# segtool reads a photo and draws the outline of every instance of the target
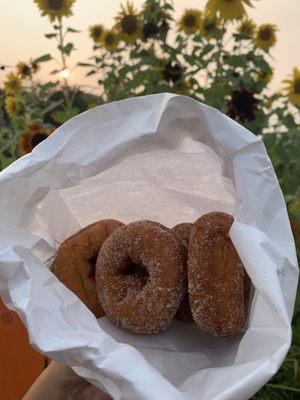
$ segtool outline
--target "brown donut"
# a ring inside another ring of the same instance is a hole
[[[182,223],[172,227],[171,231],[175,233],[181,241],[185,249],[186,260],[187,262],[189,243],[190,234],[193,224],[191,223]],[[175,317],[179,320],[186,322],[193,322],[192,312],[190,308],[188,292],[188,283],[186,280],[186,292],[184,297],[180,305]],[[187,263],[185,263],[185,267],[187,268]]]
[[[156,333],[165,329],[169,326],[179,306],[184,294],[186,277],[184,267],[184,252],[179,239],[168,229],[150,221],[138,221],[116,229],[103,245],[99,253],[96,266],[96,279],[97,289],[100,301],[107,316],[120,327],[137,334],[143,334]]]
[[[107,219],[92,224],[82,229],[62,243],[57,252],[56,257],[52,265],[53,272],[61,282],[76,294],[83,302],[98,318],[104,315],[104,312],[99,301],[96,289],[95,278],[95,265],[99,251],[104,242],[114,229],[122,225],[119,221]]]
[[[195,222],[191,231],[188,259],[188,280],[190,304],[194,320],[201,328],[218,336],[230,336],[241,332],[246,322],[248,310],[249,291],[251,282],[234,247],[228,234],[234,218],[227,214],[219,212],[212,212],[201,217]]]

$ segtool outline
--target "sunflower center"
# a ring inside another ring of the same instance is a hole
[[[261,39],[261,40],[266,41],[270,39],[272,34],[270,29],[269,28],[265,28],[260,31],[259,35]]]
[[[110,33],[106,35],[105,38],[105,42],[107,45],[111,45],[114,44],[115,40],[115,35],[111,33]]]
[[[101,32],[102,33],[100,28],[95,28],[94,31],[94,36],[95,38],[99,38],[101,36]]]
[[[36,146],[48,137],[46,133],[36,133],[36,134],[32,136],[31,143],[33,149]]]
[[[26,76],[29,75],[30,75],[30,67],[26,65],[24,66],[23,66],[22,70],[22,74]]]
[[[235,0],[223,0],[227,3],[231,3],[237,1]]]
[[[62,8],[63,4],[63,0],[48,0],[48,7],[53,10],[60,10]]]
[[[215,21],[205,21],[204,24],[204,29],[206,32],[210,32],[211,30],[215,29],[216,25]]]
[[[300,79],[297,79],[294,83],[294,91],[295,93],[300,95]]]
[[[195,26],[196,22],[196,20],[195,16],[190,14],[191,15],[186,15],[184,18],[184,25],[187,27],[191,27]]]
[[[128,35],[131,35],[135,33],[137,29],[138,23],[137,19],[135,16],[131,15],[127,15],[123,17],[121,21],[121,27],[123,32]]]

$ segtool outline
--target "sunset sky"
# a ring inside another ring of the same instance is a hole
[[[30,57],[34,58],[49,52],[55,56],[56,51],[55,40],[48,40],[44,37],[45,33],[51,32],[51,26],[48,18],[40,16],[38,9],[32,0],[0,0],[0,24],[1,28],[0,43],[0,64],[14,65],[19,61],[27,61]],[[270,87],[276,90],[281,88],[281,80],[291,73],[294,66],[300,67],[300,19],[300,0],[253,0],[254,9],[248,8],[248,14],[257,24],[264,23],[276,24],[279,28],[277,45],[271,51],[272,58],[271,63],[275,69],[275,75]],[[114,19],[119,9],[120,0],[77,0],[73,8],[74,15],[65,21],[66,25],[83,31],[70,37],[75,42],[77,51],[74,52],[70,61],[70,68],[79,61],[85,61],[92,53],[92,44],[87,32],[88,26],[97,23],[101,23],[109,27],[113,24]],[[86,69],[78,68],[72,74],[71,79],[72,83],[89,86],[91,90],[97,88],[96,77],[85,78]],[[185,8],[203,8],[207,0],[174,0],[175,9],[178,17]],[[54,64],[48,63],[43,69],[39,76],[43,80],[47,79],[48,72],[54,68]],[[143,4],[143,0],[133,0],[137,7]],[[4,79],[5,74],[0,70],[0,82]]]

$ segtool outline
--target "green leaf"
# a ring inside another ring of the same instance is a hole
[[[241,56],[234,55],[229,57],[224,61],[224,62],[229,65],[235,67],[243,67],[245,64],[245,57]]]
[[[211,51],[213,50],[215,46],[211,44],[207,44],[206,47],[205,45],[199,56],[201,58],[202,58],[206,55]]]
[[[96,73],[96,70],[93,70],[89,71],[86,75],[86,76],[90,76]]]
[[[68,27],[67,30],[67,32],[80,33],[81,31],[75,29],[70,27]]]
[[[86,63],[81,62],[77,63],[78,66],[87,67],[93,67],[94,65],[90,63]]]
[[[233,35],[236,41],[237,39],[237,41],[244,40],[250,40],[253,38],[249,35],[245,34],[233,34]]]
[[[59,122],[63,123],[66,122],[66,121],[79,113],[79,109],[76,107],[72,107],[69,111],[63,112],[56,112],[55,119]]]
[[[57,33],[50,33],[43,35],[47,38],[50,38],[57,37]]]
[[[39,63],[48,61],[52,59],[51,55],[50,54],[46,54],[44,55],[39,57],[33,60],[34,63]]]
[[[48,113],[54,109],[58,107],[62,104],[64,103],[64,99],[63,99],[53,102],[48,106],[44,109],[42,111],[42,115],[46,115],[44,114]]]
[[[68,55],[70,55],[71,51],[75,48],[74,47],[73,43],[69,43],[71,42],[68,43],[64,46],[59,45],[58,48],[60,50],[65,54]]]

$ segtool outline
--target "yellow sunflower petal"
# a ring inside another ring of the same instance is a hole
[[[245,5],[252,6],[251,1],[249,0],[208,0],[205,9],[209,17],[219,16],[218,17],[223,20],[238,20],[243,18],[246,14]]]
[[[121,5],[121,10],[115,19],[116,21],[115,29],[119,32],[122,39],[127,43],[133,43],[142,36],[142,31],[140,22],[139,13],[135,9],[132,3],[128,1],[126,5]]]
[[[4,80],[4,92],[8,95],[14,95],[18,93],[21,89],[22,85],[21,79],[16,75],[12,72],[11,72],[5,77],[7,78],[5,82]]]
[[[73,3],[77,0],[34,0],[34,1],[40,10],[42,16],[49,16],[51,22],[55,22],[55,19],[60,19],[64,16],[68,17],[68,16],[72,15],[72,9]]]
[[[104,32],[104,26],[101,24],[95,24],[97,25],[90,26],[89,29],[89,35],[92,40],[96,43],[100,43]]]
[[[22,107],[20,103],[12,96],[7,96],[5,99],[5,109],[7,113],[10,117],[19,116],[22,111]]]
[[[108,51],[113,52],[118,48],[119,42],[119,37],[116,31],[117,30],[111,29],[107,30],[105,30],[103,34],[101,44],[102,42],[103,47],[107,49]]]
[[[178,23],[179,29],[189,35],[197,33],[201,28],[202,18],[202,12],[196,9],[186,9],[183,14]]]
[[[267,50],[271,47],[276,43],[276,34],[277,28],[275,25],[269,24],[264,24],[258,27],[255,39],[255,44],[259,47],[265,50]]]

